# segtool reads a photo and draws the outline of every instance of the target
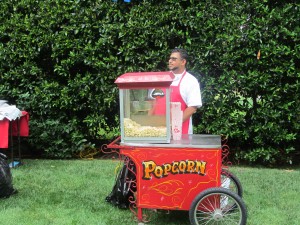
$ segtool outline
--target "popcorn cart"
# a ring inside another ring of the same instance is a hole
[[[246,207],[241,197],[241,186],[236,177],[225,170],[222,164],[222,153],[221,136],[217,135],[183,134],[180,140],[173,140],[171,132],[170,93],[169,88],[173,78],[170,72],[149,72],[145,73],[131,73],[122,75],[115,81],[120,89],[120,108],[121,136],[105,147],[105,149],[117,149],[125,164],[130,167],[135,176],[134,180],[125,181],[129,190],[133,192],[130,202],[131,209],[135,214],[139,225],[149,221],[146,213],[154,210],[184,210],[189,211],[189,217],[191,225],[210,224],[246,224],[247,214]],[[164,115],[154,115],[149,112],[156,103],[156,97],[163,93],[166,95],[165,102],[161,103],[166,109]]]

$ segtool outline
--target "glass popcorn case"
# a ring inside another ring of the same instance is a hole
[[[137,72],[135,73],[126,73],[118,77],[115,82],[119,88],[120,112],[121,143],[170,143],[171,132],[170,127],[170,86],[173,80],[174,76],[171,72]]]

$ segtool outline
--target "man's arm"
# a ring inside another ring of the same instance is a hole
[[[183,115],[183,122],[184,122],[192,116],[192,114],[194,114],[196,112],[197,108],[196,106],[192,106],[188,107],[184,110]]]

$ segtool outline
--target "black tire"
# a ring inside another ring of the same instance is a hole
[[[189,213],[189,218],[192,225],[199,225],[203,224],[208,225],[213,225],[217,224],[220,225],[224,224],[237,225],[245,225],[247,220],[247,213],[246,206],[241,197],[236,194],[228,189],[224,188],[209,188],[198,195],[193,201],[190,208]]]
[[[230,172],[226,169],[222,169],[221,176],[221,187],[226,188],[230,190],[235,193],[237,193],[241,198],[243,195],[243,189],[240,181],[234,174]]]
[[[12,176],[9,165],[6,161],[7,157],[4,154],[0,153],[0,198],[7,198],[11,196],[12,194],[16,194],[17,192],[18,191],[13,188],[12,180]]]

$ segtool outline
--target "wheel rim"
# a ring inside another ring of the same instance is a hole
[[[242,214],[242,210],[240,207],[238,202],[231,196],[225,193],[213,193],[208,195],[207,195],[200,199],[197,204],[194,213],[194,217],[198,224],[209,225],[224,224],[228,224],[232,225],[237,224],[241,224]]]
[[[243,192],[242,187],[240,182],[236,176],[230,172],[224,169],[222,169],[221,178],[221,187],[228,189],[233,192],[237,194],[241,197],[242,197]]]
[[[221,186],[230,190],[233,191],[233,192],[238,194],[238,189],[236,185],[230,178],[225,175],[222,174],[221,177]]]

